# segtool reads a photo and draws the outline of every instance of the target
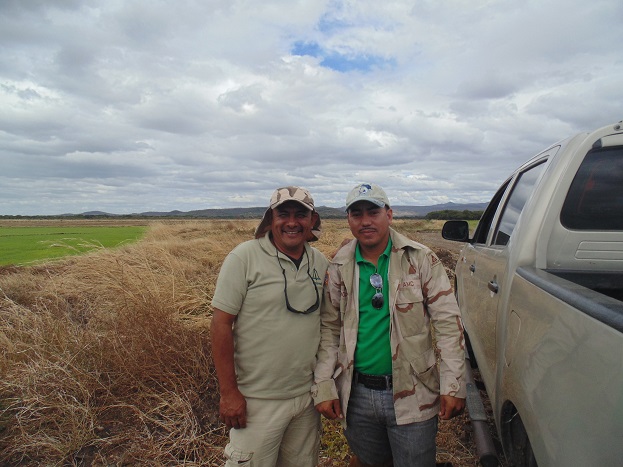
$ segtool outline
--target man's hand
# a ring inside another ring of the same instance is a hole
[[[220,410],[219,412],[221,421],[229,428],[235,428],[237,429],[246,427],[246,400],[239,390],[235,389],[235,390],[226,392],[228,394],[221,394],[220,403]]]
[[[442,420],[448,420],[462,413],[464,409],[465,405],[465,399],[455,397],[447,395],[441,395],[441,405],[440,409],[439,416]]]
[[[218,379],[221,395],[219,412],[220,418],[228,428],[244,428],[246,424],[246,400],[238,389],[234,361],[234,351],[233,328],[236,316],[215,308],[213,314],[211,325],[211,333],[212,355]]]
[[[343,419],[343,415],[341,409],[340,403],[338,399],[326,401],[320,403],[315,406],[316,410],[323,415],[328,419],[332,420],[337,419]]]

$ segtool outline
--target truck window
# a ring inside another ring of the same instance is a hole
[[[486,242],[495,214],[502,199],[510,183],[510,178],[500,187],[486,208],[477,226],[472,242],[484,244]]]
[[[497,231],[494,236],[493,245],[506,245],[508,242],[517,222],[519,216],[533,189],[536,182],[545,168],[544,160],[537,164],[520,173],[507,202],[501,217]]]
[[[569,229],[582,230],[623,230],[623,148],[619,147],[592,150],[586,155],[570,187],[561,212],[561,224]]]

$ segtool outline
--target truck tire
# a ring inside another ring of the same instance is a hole
[[[538,467],[528,436],[520,416],[513,405],[509,410],[505,410],[507,414],[504,418],[507,427],[505,437],[505,451],[507,452],[511,466],[516,467]]]

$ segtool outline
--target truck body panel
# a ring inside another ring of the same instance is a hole
[[[623,352],[623,336],[621,329],[616,329],[591,315],[595,308],[594,303],[588,303],[585,311],[578,307],[578,302],[590,301],[585,290],[562,287],[555,294],[552,286],[542,287],[543,283],[552,283],[554,278],[521,269],[514,275],[508,309],[518,324],[509,327],[505,340],[505,369],[502,373],[500,383],[505,402],[511,400],[516,404],[531,441],[535,456],[540,465],[575,466],[620,465],[623,460]],[[610,311],[613,316],[623,317],[623,304],[618,301],[618,308]]]
[[[623,465],[623,259],[623,130],[620,123],[560,141],[528,160],[504,182],[487,207],[471,239],[445,237],[468,242],[461,251],[456,270],[456,293],[465,328],[492,405],[497,429],[513,465],[566,466]],[[517,443],[524,432],[529,442]]]

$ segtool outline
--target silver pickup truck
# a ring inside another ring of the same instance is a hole
[[[509,463],[518,466],[623,466],[623,123],[618,123],[556,143],[526,162],[507,179],[491,200],[471,238],[467,221],[448,221],[443,228],[443,238],[465,242],[456,269],[455,289],[467,336],[473,367],[476,362],[490,399],[499,436]]]

